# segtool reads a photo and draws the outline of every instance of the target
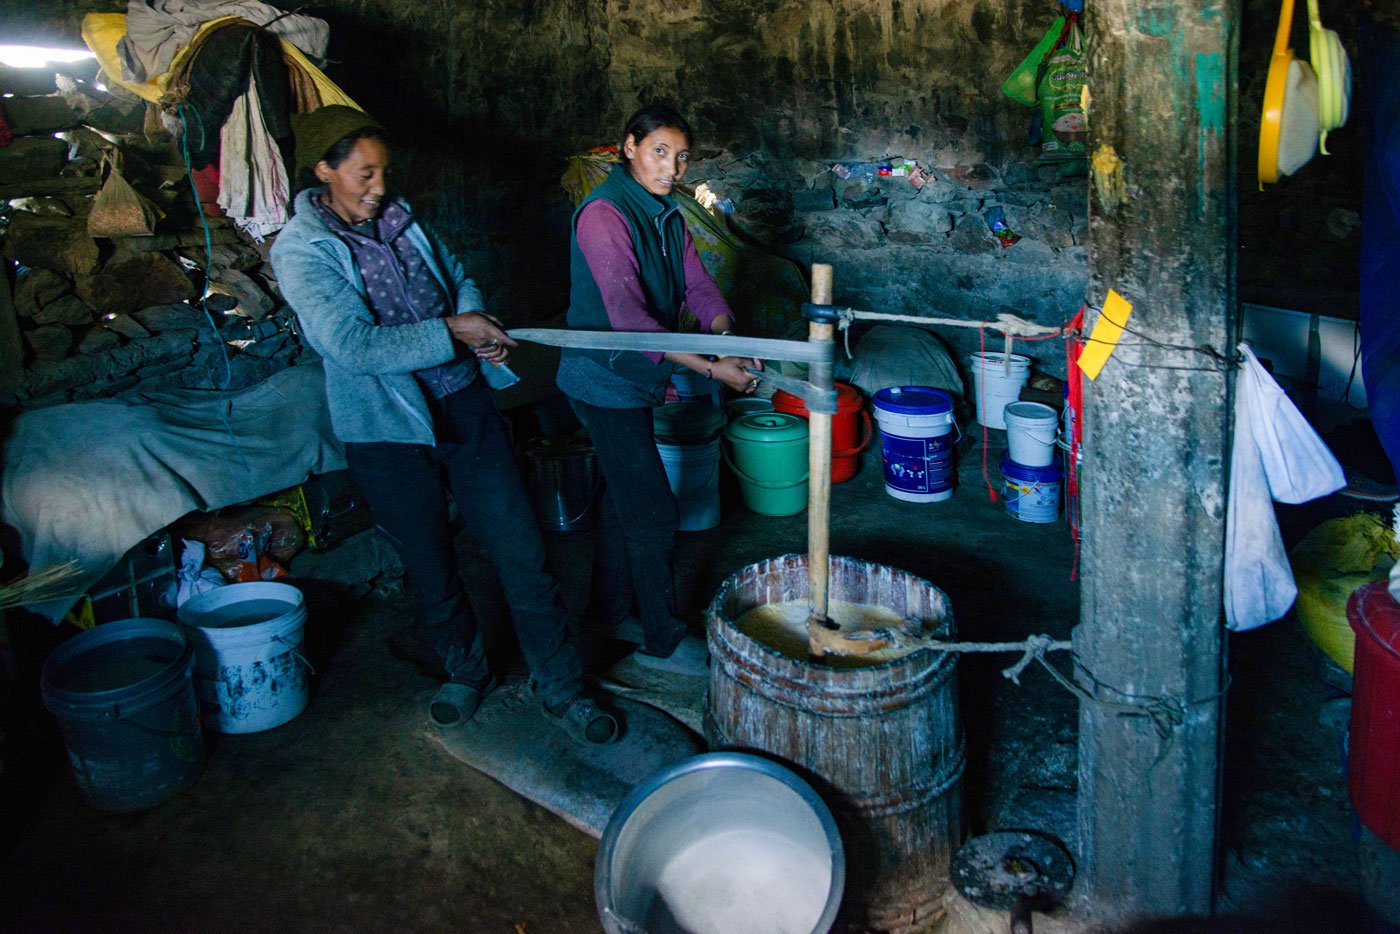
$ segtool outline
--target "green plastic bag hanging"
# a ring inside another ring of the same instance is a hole
[[[1037,102],[1037,86],[1043,61],[1059,42],[1064,30],[1065,18],[1061,16],[1056,18],[1042,38],[1028,55],[1007,77],[1002,84],[1002,91],[1013,100],[1027,106],[1034,106]]]

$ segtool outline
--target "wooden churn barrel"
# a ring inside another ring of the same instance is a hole
[[[741,630],[737,621],[759,606],[808,600],[807,556],[787,555],[743,567],[722,585],[708,610],[707,633],[712,659],[706,729],[711,746],[773,754],[808,780],[832,808],[845,843],[848,875],[843,917],[872,929],[887,932],[919,932],[935,928],[945,915],[951,857],[961,840],[964,740],[958,715],[954,655],[918,646],[880,661],[827,657],[831,664],[813,661],[801,650],[781,651]],[[879,607],[923,622],[934,638],[952,638],[953,620],[946,594],[926,581],[888,566],[831,556],[830,601]]]

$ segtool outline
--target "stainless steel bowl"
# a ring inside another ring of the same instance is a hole
[[[595,868],[595,896],[604,928],[612,934],[823,934],[833,925],[843,892],[845,873],[843,845],[829,809],[808,784],[790,770],[766,758],[745,753],[721,752],[697,755],[651,775],[634,788],[614,812],[603,835]]]

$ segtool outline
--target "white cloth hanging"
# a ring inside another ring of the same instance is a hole
[[[1248,344],[1238,344],[1244,359],[1236,384],[1234,439],[1232,449],[1226,532],[1224,595],[1227,626],[1236,632],[1251,629],[1285,616],[1298,593],[1277,524],[1272,502],[1298,504],[1335,492],[1347,483],[1340,464],[1288,397],[1259,362]]]
[[[248,90],[235,100],[232,110],[221,131],[219,204],[239,228],[259,242],[285,225],[289,219],[290,184],[280,150],[266,129],[254,78],[250,76]]]

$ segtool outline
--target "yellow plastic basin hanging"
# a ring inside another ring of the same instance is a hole
[[[1317,78],[1310,64],[1296,59],[1289,44],[1294,8],[1293,0],[1283,0],[1266,82],[1260,130],[1257,174],[1260,186],[1277,182],[1280,174],[1293,174],[1315,155],[1320,133]]]

